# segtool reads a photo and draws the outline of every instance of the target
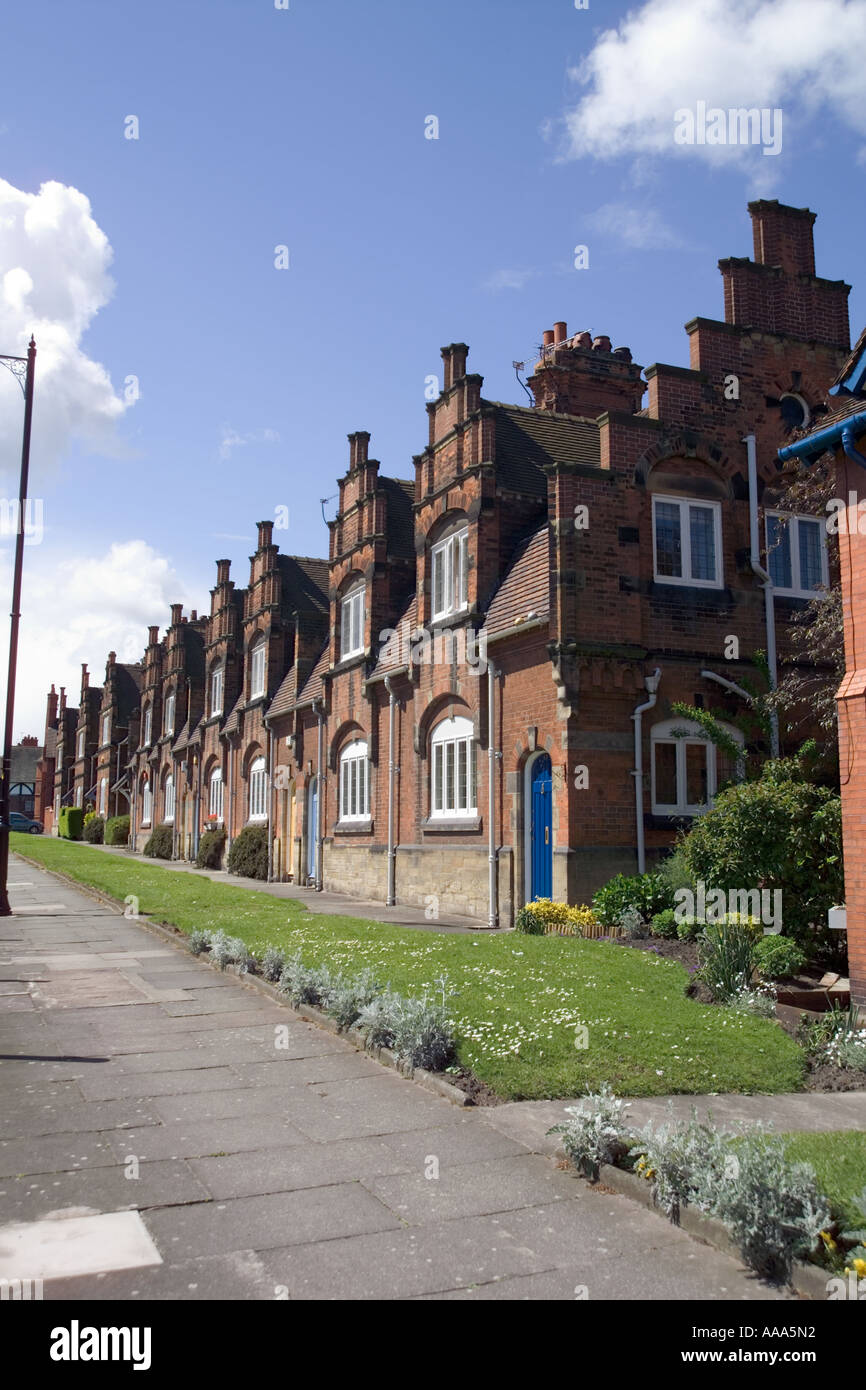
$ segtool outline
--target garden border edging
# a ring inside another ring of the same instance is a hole
[[[364,1052],[382,1065],[398,1072],[404,1077],[440,1095],[454,1105],[465,1108],[471,1104],[469,1095],[438,1075],[421,1068],[406,1068],[389,1049],[369,1050],[365,1045],[362,1034],[355,1028],[341,1030],[334,1019],[315,1007],[303,1004],[293,1007],[274,984],[248,972],[239,973],[231,966],[224,970],[202,953],[193,957],[221,974],[230,973],[244,986],[257,990],[309,1022],[351,1043],[357,1051]],[[82,884],[60,870],[50,869],[16,850],[14,854],[23,862],[33,866],[89,896],[124,917],[125,902],[89,885]],[[129,919],[136,922],[152,933],[193,955],[188,936],[179,929],[154,921],[145,914],[139,913]]]

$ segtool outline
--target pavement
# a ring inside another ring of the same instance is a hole
[[[465,1111],[386,1068],[231,974],[221,974],[133,919],[124,917],[28,864],[13,860],[10,887],[14,916],[0,920],[0,1279],[43,1279],[45,1299],[640,1300],[779,1300],[787,1296],[762,1285],[732,1257],[702,1244],[629,1199],[588,1185],[512,1130],[515,1105]]]

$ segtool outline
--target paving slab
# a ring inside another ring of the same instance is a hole
[[[591,1189],[551,1161],[540,1133],[562,1114],[513,1105],[469,1112],[416,1085],[228,973],[222,974],[134,922],[83,897],[77,890],[28,867],[27,887],[11,888],[29,903],[63,904],[64,912],[7,919],[0,931],[7,992],[0,996],[0,1255],[16,1265],[11,1277],[44,1277],[49,1299],[412,1299],[576,1299],[582,1285],[590,1298],[777,1299],[728,1256],[701,1245],[635,1203]]]

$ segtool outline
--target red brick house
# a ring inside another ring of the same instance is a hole
[[[830,409],[815,428],[781,451],[781,457],[797,456],[812,461],[831,451],[836,461],[836,508],[830,508],[838,526],[840,578],[844,620],[845,675],[836,696],[839,716],[839,746],[849,966],[852,1001],[866,1008],[866,472],[866,329],[828,394]]]
[[[96,777],[92,800],[96,813],[105,819],[129,813],[131,800],[128,768],[131,747],[137,742],[140,718],[142,668],[140,664],[118,663],[114,651],[108,654],[97,723]]]
[[[369,453],[369,433],[353,433],[326,562],[279,555],[269,522],[261,523],[247,589],[236,590],[222,559],[202,635],[202,673],[190,677],[189,715],[172,746],[175,804],[185,806],[175,852],[192,856],[203,826],[222,823],[230,840],[246,824],[266,825],[272,876],[369,897],[505,922],[533,895],[582,902],[612,874],[652,864],[728,775],[714,747],[671,715],[675,701],[741,710],[737,688],[760,649],[785,660],[790,618],[831,575],[821,519],[796,519],[796,553],[767,555],[782,496],[775,453],[794,430],[821,419],[827,390],[848,356],[847,284],[815,275],[811,212],[764,200],[751,204],[755,257],[722,260],[725,318],[689,321],[690,367],[653,364],[643,374],[628,349],[558,323],[543,335],[528,408],[488,400],[460,342],[443,349],[443,391],[428,407],[427,442],[403,478],[387,477]],[[135,843],[141,845],[166,809],[153,795],[166,770],[152,746],[166,692],[166,652],[180,615],[175,609],[167,638],[152,627],[143,669],[142,716],[152,707],[151,737],[134,756]]]

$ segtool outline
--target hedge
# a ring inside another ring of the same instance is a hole
[[[261,880],[267,880],[268,864],[268,835],[267,828],[263,826],[245,826],[233,841],[228,854],[228,871],[233,874]]]

